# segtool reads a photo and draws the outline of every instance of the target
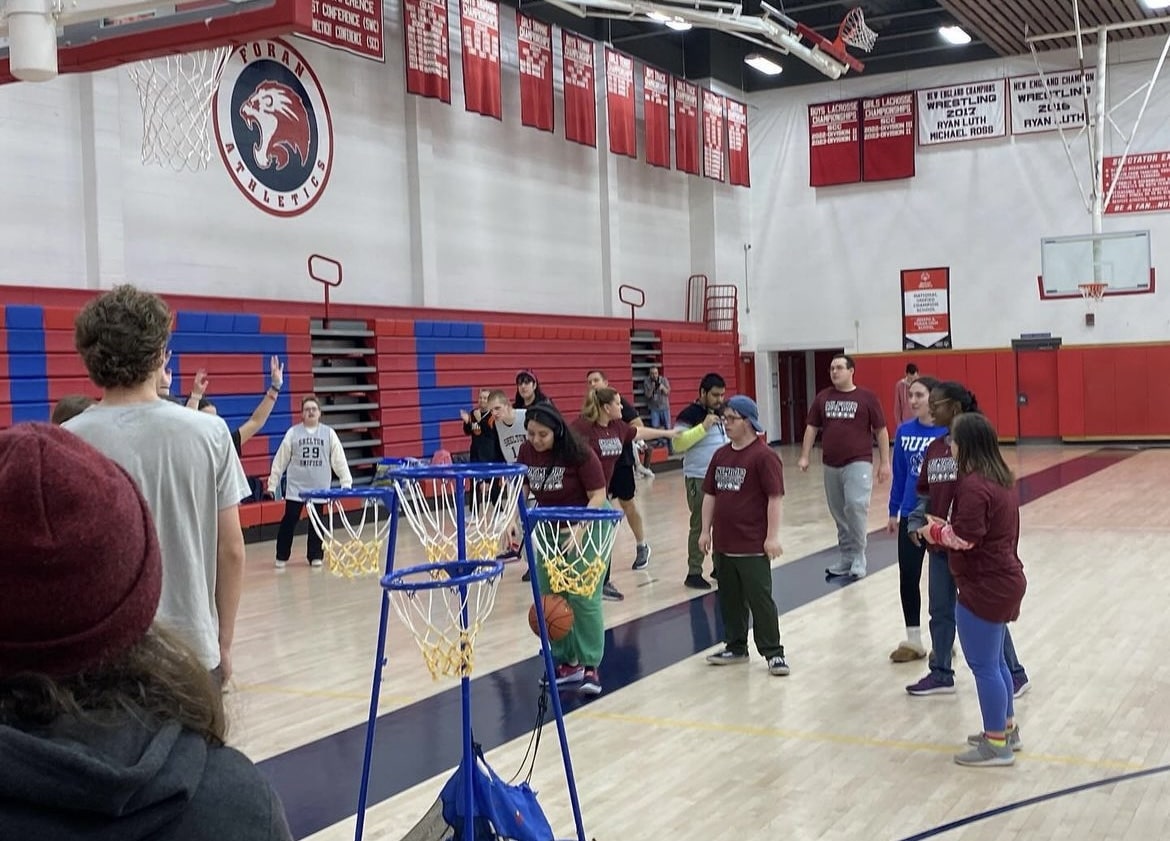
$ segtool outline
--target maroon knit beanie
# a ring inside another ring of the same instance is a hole
[[[129,650],[145,636],[153,621],[159,602],[162,576],[159,544],[150,512],[134,481],[123,469],[76,436],[58,427],[24,422],[0,433],[0,510],[5,521],[0,530],[0,677],[28,671],[59,677],[76,674]]]

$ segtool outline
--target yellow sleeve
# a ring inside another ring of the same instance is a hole
[[[671,440],[672,449],[676,453],[684,452],[692,447],[704,438],[708,430],[704,425],[699,424],[687,429]]]

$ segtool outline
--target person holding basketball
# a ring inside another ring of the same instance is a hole
[[[982,414],[972,413],[958,415],[951,424],[950,451],[957,467],[950,517],[946,519],[931,515],[917,533],[931,545],[947,552],[948,562],[958,589],[956,621],[962,651],[975,677],[984,730],[968,738],[969,749],[953,757],[959,765],[984,767],[1011,765],[1021,745],[1018,726],[1014,722],[1013,679],[1003,652],[1006,623],[1018,619],[1027,583],[1018,553],[1019,527],[1019,502],[1014,477],[1002,458],[995,429]]]
[[[929,404],[930,391],[938,383],[933,377],[918,377],[909,388],[908,400],[916,415],[898,426],[893,446],[893,476],[889,501],[888,533],[897,535],[900,596],[907,637],[888,655],[891,662],[902,663],[925,658],[926,650],[922,643],[920,623],[921,603],[921,574],[925,547],[908,526],[908,517],[918,505],[917,485],[926,449],[933,440],[946,434],[946,427],[934,426]]]
[[[336,431],[320,422],[321,408],[317,396],[310,394],[301,400],[302,423],[293,426],[286,433],[274,458],[268,482],[268,491],[277,497],[282,475],[286,473],[285,512],[278,529],[275,569],[284,569],[290,557],[295,530],[306,503],[312,504],[305,495],[308,491],[329,488],[333,472],[338,476],[342,488],[352,487],[352,478],[342,445]],[[308,532],[307,558],[311,567],[322,567],[324,555],[322,541],[316,530],[311,527]]]
[[[956,631],[956,582],[949,565],[946,552],[935,546],[928,549],[928,596],[929,628],[932,646],[928,674],[917,682],[906,687],[906,692],[914,697],[955,693],[952,657]],[[918,506],[908,517],[907,527],[912,541],[929,517],[946,518],[951,510],[956,482],[958,478],[956,461],[950,450],[950,435],[945,435],[931,442],[925,452],[917,486]],[[936,427],[948,429],[959,415],[980,412],[975,395],[958,382],[945,381],[932,388],[928,404]],[[1010,631],[1005,627],[1003,638],[1004,657],[1013,676],[1013,697],[1018,698],[1031,687],[1024,667],[1019,662]]]
[[[539,403],[529,407],[526,414],[527,440],[520,448],[517,461],[528,467],[527,486],[537,504],[542,507],[569,506],[598,508],[606,505],[606,482],[601,463],[596,454],[575,433],[551,404]],[[546,567],[547,557],[537,557],[535,565],[541,593],[562,595],[572,608],[574,619],[571,631],[560,640],[551,644],[553,658],[556,662],[556,686],[579,684],[581,693],[596,695],[602,692],[598,669],[604,653],[605,639],[600,579],[591,594],[553,593]]]

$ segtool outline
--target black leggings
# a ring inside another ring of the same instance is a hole
[[[907,523],[907,519],[903,517],[898,522],[898,560],[900,593],[905,625],[909,627],[920,627],[921,600],[920,583],[922,567],[926,549],[925,543],[920,540],[920,545],[915,545],[910,539]]]
[[[276,545],[276,559],[280,561],[286,561],[290,559],[295,530],[306,502],[286,498],[284,514],[279,526]],[[310,523],[308,534],[307,557],[309,561],[323,560],[323,553],[322,540]]]

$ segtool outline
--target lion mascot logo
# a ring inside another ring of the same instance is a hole
[[[288,165],[294,153],[299,158],[302,166],[306,165],[309,157],[311,129],[308,113],[300,97],[292,88],[278,82],[266,80],[260,83],[240,107],[240,115],[250,130],[260,134],[252,150],[256,165],[263,169],[273,166],[279,171]]]

